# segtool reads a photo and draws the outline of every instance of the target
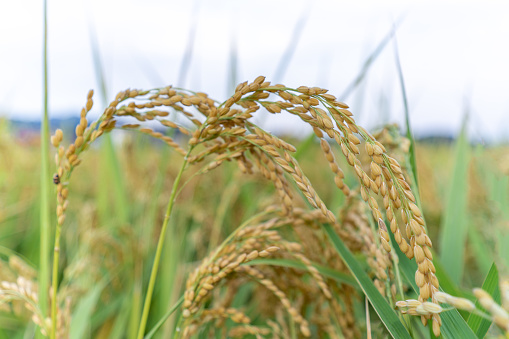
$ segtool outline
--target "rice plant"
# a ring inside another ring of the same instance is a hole
[[[96,121],[88,121],[94,94],[89,91],[73,136],[57,128],[50,140],[55,149],[55,174],[45,180],[55,183],[55,223],[51,288],[39,289],[37,270],[10,250],[3,252],[1,294],[3,310],[19,321],[19,327],[29,332],[33,323],[41,334],[53,338],[149,338],[153,337],[196,338],[220,337],[295,338],[301,337],[352,338],[364,337],[425,338],[442,335],[447,338],[482,338],[494,322],[493,334],[509,334],[509,290],[505,279],[498,288],[498,271],[493,264],[482,288],[470,293],[460,289],[437,260],[422,209],[415,188],[416,168],[410,165],[411,143],[393,125],[372,133],[357,124],[347,104],[318,87],[273,85],[262,76],[237,86],[232,96],[221,103],[205,94],[171,86],[147,90],[129,89],[118,93]],[[263,111],[303,121],[317,141],[312,154],[254,124],[253,117]],[[109,163],[110,158],[98,157],[95,147],[103,135],[119,130],[136,132],[120,151],[124,169]],[[130,195],[119,197],[109,184],[123,178]],[[98,159],[109,169],[105,174],[97,169]],[[49,300],[50,312],[40,301]],[[7,326],[4,335],[17,332]]]

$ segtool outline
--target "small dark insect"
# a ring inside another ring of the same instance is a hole
[[[58,174],[54,174],[53,179],[54,184],[58,185],[60,182],[60,178]]]

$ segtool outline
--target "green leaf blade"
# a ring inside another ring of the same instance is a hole
[[[441,332],[443,337],[452,339],[456,338],[475,339],[477,337],[457,310],[444,311],[440,314],[442,321]],[[419,294],[419,290],[414,280],[415,272],[417,269],[417,265],[415,261],[409,260],[397,247],[395,248],[399,261],[399,267],[402,274],[407,282],[412,288],[416,294]],[[450,289],[456,289],[453,283],[449,283],[448,285]]]
[[[356,279],[361,288],[390,334],[394,338],[412,338],[392,308],[376,288],[371,280],[363,270],[361,266],[339,237],[334,231],[330,225],[323,225],[324,228],[330,240]]]
[[[493,263],[487,275],[483,284],[482,289],[489,293],[497,303],[500,303],[501,297],[499,287],[498,285],[499,277],[498,271],[495,263]],[[475,314],[471,314],[467,322],[471,329],[474,331],[478,338],[484,338],[492,323],[492,322]],[[479,301],[476,301],[476,308],[483,309],[480,305]]]
[[[104,288],[105,284],[98,284],[89,292],[81,299],[73,313],[72,320],[70,328],[70,333],[69,337],[72,339],[79,339],[84,338],[90,325],[93,311],[96,306],[102,291]]]
[[[468,168],[470,156],[468,140],[466,133],[466,118],[465,120],[456,147],[455,163],[453,175],[449,187],[447,207],[444,213],[444,222],[441,228],[440,237],[440,257],[452,280],[457,284],[461,281],[464,269],[465,262],[464,257],[465,243],[467,239],[468,227],[468,203],[467,199],[468,195]]]

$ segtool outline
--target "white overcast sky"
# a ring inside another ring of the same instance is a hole
[[[340,95],[358,74],[367,57],[390,31],[395,21],[402,18],[396,34],[400,60],[405,80],[413,129],[419,134],[431,132],[457,133],[466,110],[470,112],[470,134],[475,139],[509,139],[509,9],[508,1],[333,1],[265,0],[251,1],[229,0],[150,1],[108,0],[80,1],[48,0],[49,40],[50,112],[52,116],[78,115],[89,88],[98,89],[92,58],[91,31],[96,33],[110,97],[124,88],[148,88],[174,84],[206,92],[223,101],[227,95],[232,45],[236,45],[238,81],[252,80],[259,75],[266,75],[268,79],[294,86],[304,85],[328,88],[332,94]],[[41,113],[42,99],[42,1],[28,0],[7,1],[0,1],[0,115],[18,119],[38,119]],[[349,104],[360,123],[372,127],[384,121],[402,123],[404,114],[392,40],[374,62],[362,84],[348,98],[341,98]],[[274,79],[280,60],[288,48],[297,23],[303,16],[307,17],[293,55],[282,78]],[[178,84],[184,53],[188,45],[193,27],[195,33],[192,56],[184,83]],[[301,127],[281,117],[275,120],[280,126],[299,131]]]

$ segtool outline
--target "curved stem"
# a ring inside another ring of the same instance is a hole
[[[177,194],[177,189],[185,168],[188,163],[188,156],[192,150],[192,147],[186,156],[175,180],[172,189],[170,198],[159,237],[155,256],[145,300],[137,338],[142,339],[145,331],[151,304],[151,301],[154,289],[160,261],[167,228]]]

